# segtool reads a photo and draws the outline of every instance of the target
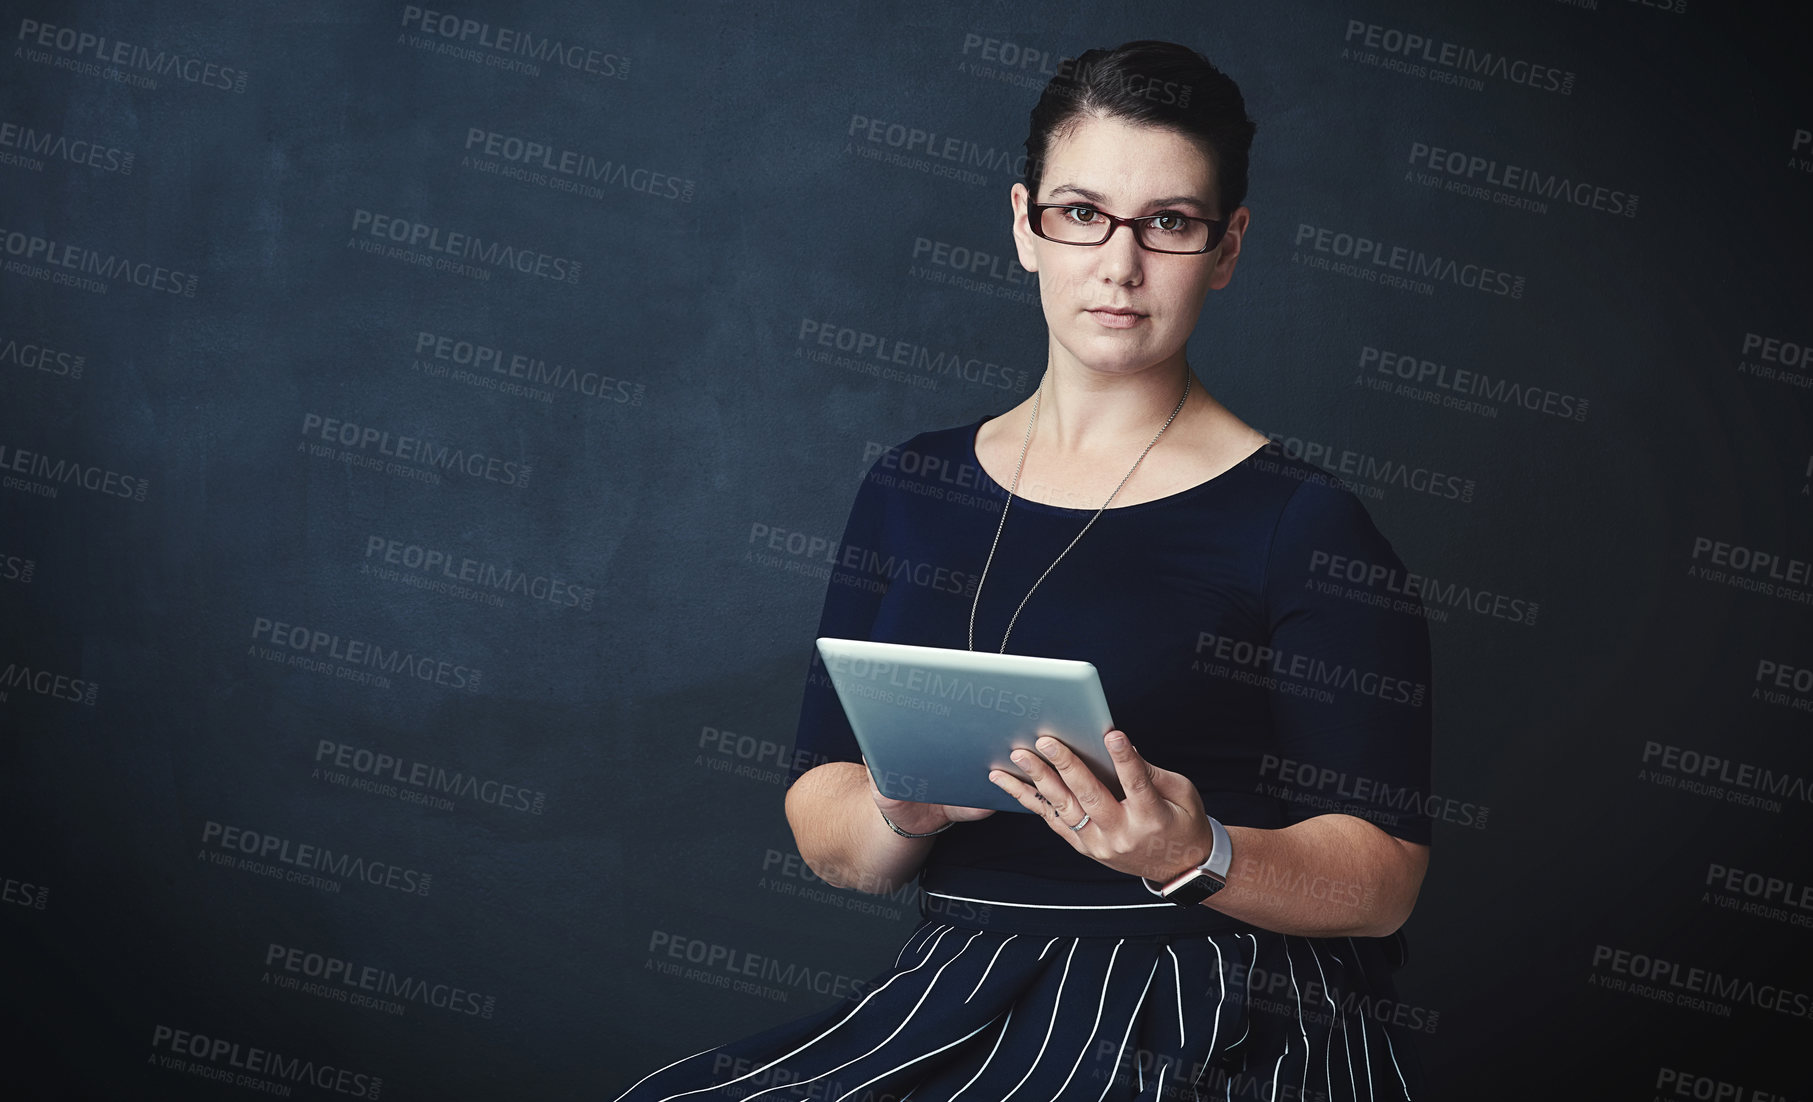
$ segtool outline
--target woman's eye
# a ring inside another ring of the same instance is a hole
[[[1181,216],[1173,214],[1161,214],[1152,217],[1149,223],[1153,228],[1166,233],[1173,233],[1183,230],[1187,225],[1186,220]]]
[[[1068,211],[1069,217],[1081,224],[1089,224],[1099,219],[1099,212],[1087,207],[1070,207]]]

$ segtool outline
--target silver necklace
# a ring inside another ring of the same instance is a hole
[[[1101,507],[1035,582],[1011,618],[1000,647],[1000,653],[1004,653],[1007,642],[1019,614],[1038,586],[1103,513],[1184,406],[1190,388],[1191,374],[1186,367],[1184,391],[1173,411]],[[974,650],[974,628],[980,594],[999,541],[1008,509],[1017,487],[1038,414],[1042,390],[1042,381],[1033,407],[1007,500],[1003,504],[1002,513],[993,542],[977,585],[969,622],[969,650]]]

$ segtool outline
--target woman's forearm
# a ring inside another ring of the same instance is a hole
[[[890,830],[872,798],[868,770],[860,763],[832,762],[816,766],[801,776],[788,791],[784,807],[801,857],[818,877],[834,886],[876,894],[888,894],[915,877],[933,845],[931,838],[905,838]],[[941,824],[903,826],[911,831],[931,831]]]
[[[1233,857],[1226,885],[1203,903],[1230,916],[1268,930],[1299,936],[1388,936],[1409,919],[1428,863],[1428,847],[1403,841],[1352,815],[1326,814],[1279,829],[1227,826]]]
[[[1400,841],[1366,820],[1346,814],[1326,814],[1281,828],[1226,827],[1232,852],[1225,885],[1201,903],[1262,929],[1300,936],[1387,936],[1403,925],[1415,903],[1428,859],[1428,847]],[[1110,730],[1103,738],[1125,795],[1117,798],[1075,752],[1053,737],[1042,737],[1036,753],[1018,749],[1010,756],[1028,779],[1019,779],[1003,769],[992,770],[989,779],[1028,810],[1042,816],[1057,837],[1082,854],[1120,872],[1162,883],[1194,868],[1209,858],[1215,839],[1202,794],[1187,776],[1146,762],[1120,730]]]

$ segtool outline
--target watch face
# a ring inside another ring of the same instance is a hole
[[[1185,906],[1193,906],[1199,904],[1224,886],[1223,882],[1206,873],[1198,871],[1192,878],[1168,890],[1165,894],[1166,900]]]

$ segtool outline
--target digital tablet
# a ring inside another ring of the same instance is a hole
[[[989,770],[997,768],[1029,781],[1008,756],[1015,747],[1032,750],[1038,737],[1049,733],[1078,755],[1119,799],[1123,794],[1102,737],[1114,727],[1095,667],[1090,662],[823,637],[816,642],[828,674],[879,790],[891,799],[1026,812],[1025,808],[988,780]]]

